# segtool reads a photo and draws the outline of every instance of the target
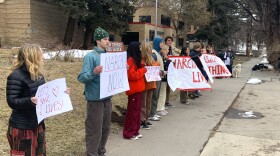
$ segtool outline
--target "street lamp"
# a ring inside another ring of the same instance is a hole
[[[153,37],[157,37],[157,21],[158,23],[157,18],[157,10],[158,6],[157,8],[158,0],[156,0],[155,8],[156,6],[155,11],[155,36]]]

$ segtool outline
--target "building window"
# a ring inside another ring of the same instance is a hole
[[[161,15],[161,25],[168,26],[170,26],[170,17],[165,16]]]
[[[149,33],[149,41],[153,41],[153,40],[155,36],[155,30],[150,30]],[[164,36],[164,32],[161,31],[157,31],[157,36],[163,37]]]
[[[178,23],[178,27],[179,29],[183,29],[185,24],[184,22],[180,21]]]
[[[151,23],[151,16],[139,16],[139,22],[144,22]]]
[[[125,44],[123,45],[128,45],[132,42],[134,41],[139,42],[139,32],[126,32],[122,34],[122,42]]]
[[[133,16],[129,16],[128,18],[128,22],[133,22]]]
[[[179,46],[183,46],[184,40],[183,38],[179,38]]]

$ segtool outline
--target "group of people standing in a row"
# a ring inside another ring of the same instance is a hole
[[[170,91],[167,80],[168,65],[171,63],[167,56],[191,56],[203,74],[203,68],[198,58],[202,52],[200,43],[195,43],[191,51],[187,48],[183,47],[181,51],[173,46],[172,47],[173,38],[169,36],[164,39],[156,36],[153,41],[153,46],[148,42],[133,42],[129,44],[127,51],[127,67],[128,79],[130,90],[126,91],[128,98],[127,112],[122,136],[126,139],[137,140],[143,136],[139,133],[140,128],[147,129],[154,125],[148,121],[159,121],[161,117],[169,113],[165,110],[176,106],[169,103]],[[31,44],[25,44],[19,51],[14,69],[7,79],[6,94],[7,102],[12,111],[9,121],[7,136],[11,149],[9,154],[14,155],[30,156],[39,155],[46,155],[45,127],[44,120],[38,124],[37,121],[36,109],[37,99],[35,95],[39,86],[45,83],[44,77],[42,73],[43,59],[43,51],[39,45]],[[104,68],[100,64],[100,53],[106,53],[105,49],[109,46],[109,34],[103,29],[99,27],[95,31],[93,37],[96,45],[92,51],[84,56],[82,68],[78,76],[78,81],[85,85],[84,93],[87,103],[85,124],[86,152],[88,156],[103,156],[106,151],[105,147],[109,134],[110,130],[112,107],[111,96],[106,98],[100,99],[100,74]],[[161,81],[147,82],[145,78],[146,69],[145,66],[160,66],[160,71]],[[180,100],[182,104],[188,104],[188,98],[195,98],[201,95],[198,91],[192,92],[180,91]],[[65,92],[70,95],[70,90],[68,87]]]

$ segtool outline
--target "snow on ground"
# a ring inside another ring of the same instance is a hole
[[[56,57],[58,55],[60,57],[62,57],[66,55],[64,54],[68,54],[70,55],[75,57],[73,58],[82,58],[88,53],[93,50],[82,50],[76,49],[72,49],[70,50],[66,50],[54,51],[46,52],[42,55],[44,55],[44,59],[50,59]]]

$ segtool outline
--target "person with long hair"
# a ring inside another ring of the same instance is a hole
[[[139,133],[139,132],[141,120],[140,118],[141,110],[141,97],[142,93],[145,89],[145,81],[144,76],[146,72],[145,64],[142,60],[141,52],[140,47],[140,42],[131,42],[128,47],[127,51],[128,57],[127,61],[128,69],[127,74],[128,72],[128,79],[130,90],[126,91],[128,98],[127,112],[123,131],[123,137],[126,139],[137,140],[143,136]]]
[[[145,80],[146,87],[142,94],[142,98],[141,115],[141,128],[145,129],[149,129],[149,126],[154,126],[148,120],[151,108],[151,102],[154,88],[155,90],[156,88],[156,82],[154,81],[148,82]],[[154,60],[152,56],[152,48],[150,43],[149,42],[145,42],[141,44],[141,52],[143,60],[147,67],[148,66],[159,66],[159,63],[155,61]]]
[[[10,116],[7,134],[7,138],[11,149],[10,152],[11,155],[22,155],[27,156],[42,155],[46,155],[45,125],[43,119],[39,124],[37,119],[36,110],[37,98],[35,97],[37,90],[39,86],[45,83],[44,77],[42,73],[43,59],[43,52],[40,46],[36,44],[26,44],[20,48],[14,65],[14,69],[7,79],[6,90],[6,99],[9,106],[12,110],[11,116]],[[69,94],[71,90],[67,89],[67,93]]]

